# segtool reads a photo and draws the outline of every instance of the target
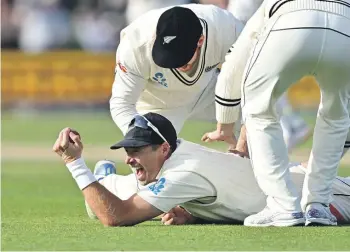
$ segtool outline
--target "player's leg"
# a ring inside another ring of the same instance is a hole
[[[350,22],[344,18],[344,22],[339,20],[339,16],[328,14],[329,23],[332,24],[332,30],[323,30],[323,51],[317,66],[316,71],[321,91],[321,102],[317,116],[314,134],[312,150],[304,183],[302,204],[304,209],[306,208],[306,224],[336,225],[336,221],[330,213],[328,206],[331,202],[332,183],[336,176],[337,171],[347,135],[349,131],[350,121],[348,108],[350,96],[350,64],[349,60],[350,56]],[[341,33],[343,24],[347,24],[348,36]]]
[[[112,174],[116,174],[116,167],[115,162],[114,162],[110,160],[100,160],[95,164],[94,173],[95,178],[99,181],[108,175]]]
[[[316,29],[284,29],[294,19],[303,20],[310,17],[310,12],[303,11],[283,15],[273,26],[272,31],[266,28],[267,34],[259,42],[255,50],[242,91],[243,115],[247,129],[248,143],[254,172],[259,185],[267,196],[267,208],[256,215],[248,217],[245,221],[245,225],[256,226],[277,225],[294,225],[303,223],[304,221],[300,205],[300,197],[291,179],[288,167],[289,162],[287,149],[283,139],[283,135],[275,107],[276,101],[287,89],[292,83],[296,83],[303,76],[311,73],[322,47],[321,41],[323,33]],[[290,46],[290,41],[293,41],[293,46]]]
[[[331,204],[330,209],[333,215],[336,216],[338,224],[339,223],[345,224],[350,224],[350,177],[345,178],[343,177],[336,177],[336,179],[334,180],[332,188],[333,200]]]
[[[330,206],[330,211],[336,218],[338,223],[343,223],[350,224],[350,177],[345,178],[337,176],[338,177],[334,180],[332,188],[333,200]],[[302,193],[303,184],[307,168],[307,163],[302,164],[298,163],[290,163],[289,168],[291,175],[293,181],[296,186],[298,191]]]
[[[350,147],[350,129],[349,132],[347,136],[346,141],[344,145],[344,148],[342,153],[342,157],[347,153]],[[348,111],[350,111],[350,101],[349,104]]]

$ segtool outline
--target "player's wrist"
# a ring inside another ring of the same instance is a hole
[[[84,159],[81,157],[78,158],[68,163],[66,163],[66,166],[71,173],[77,184],[81,191],[89,185],[97,181],[91,171],[87,166],[85,163]]]
[[[226,124],[222,123],[217,123],[217,130],[221,135],[226,136],[232,136],[233,134],[234,123],[230,123]]]
[[[62,157],[62,159],[67,166],[68,164],[73,162],[79,159],[81,159],[81,155],[79,155],[75,157],[67,156],[64,152],[61,157]]]

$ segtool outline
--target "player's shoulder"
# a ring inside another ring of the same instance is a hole
[[[231,30],[235,31],[237,26],[241,26],[241,22],[230,12],[226,10],[213,5],[204,5],[194,4],[190,6],[195,13],[204,23],[203,27],[207,27],[208,31],[208,39],[217,42],[209,44],[222,45],[223,43],[222,39],[231,39],[233,36],[227,36],[227,29],[231,29]],[[230,40],[231,44],[235,41],[231,41]]]
[[[234,16],[244,23],[246,23],[261,5],[264,1],[265,0],[238,0],[234,1],[229,1],[229,4],[227,8]]]
[[[162,169],[165,172],[180,171],[184,170],[185,166],[187,171],[191,167],[195,166],[195,162],[197,159],[196,154],[195,154],[198,150],[198,146],[195,144],[191,142],[187,141],[183,139],[178,139],[177,142],[177,147],[176,149],[165,163]]]
[[[198,15],[209,15],[215,13],[229,13],[228,11],[217,6],[210,4],[187,4],[183,5],[180,6],[182,6],[190,9],[195,13]]]
[[[199,18],[203,19],[208,22],[211,22],[216,23],[228,18],[233,20],[234,18],[232,14],[228,11],[214,5],[191,4],[190,4],[186,5],[183,6],[186,7],[192,10]]]
[[[136,49],[152,42],[155,36],[156,28],[157,23],[162,11],[161,9],[156,9],[147,12],[139,17],[123,29],[120,34],[121,41],[126,40],[130,47]]]
[[[221,153],[216,150],[208,148],[204,146],[182,139],[178,139],[178,143],[177,148],[164,165],[163,170],[166,172],[175,172],[184,171],[191,172],[195,171],[205,164],[202,163],[210,156],[215,159],[215,154],[214,156],[211,154],[217,153]]]

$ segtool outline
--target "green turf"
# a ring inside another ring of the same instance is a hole
[[[162,226],[158,220],[150,221],[133,227],[111,228],[104,227],[97,221],[90,220],[86,216],[82,196],[66,168],[57,162],[28,162],[5,161],[2,165],[2,250],[287,250],[344,250],[349,248],[350,227],[326,228],[267,228],[261,229],[238,226],[218,225],[179,226],[171,227]],[[340,169],[343,175],[350,175],[350,169]],[[127,173],[128,169],[119,167],[120,173]],[[92,167],[93,163],[87,163]]]
[[[105,228],[97,221],[92,221],[86,217],[82,196],[66,168],[58,162],[44,162],[38,161],[28,162],[9,160],[2,163],[2,178],[1,182],[2,202],[2,226],[1,249],[6,250],[208,250],[349,250],[350,227],[324,228],[248,228],[240,226],[205,225],[168,227],[160,225],[159,220],[150,221],[133,227],[113,228]],[[109,145],[122,137],[107,113],[74,113],[66,115],[54,113],[33,116],[17,117],[5,113],[2,118],[2,143],[15,142],[31,145],[53,143],[58,133],[63,127],[70,126],[80,131],[86,144]],[[199,122],[188,122],[179,136],[191,141],[198,142],[203,133],[215,128],[215,124]],[[129,170],[123,163],[117,163],[118,171],[122,174],[128,174]],[[340,168],[339,175],[350,176],[350,169]],[[225,148],[222,143],[215,143],[212,147]],[[89,167],[93,167],[93,163],[88,162]]]

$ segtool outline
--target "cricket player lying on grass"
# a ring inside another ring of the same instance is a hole
[[[266,203],[266,198],[256,182],[249,159],[233,154],[220,152],[206,147],[177,138],[176,132],[170,121],[161,115],[153,113],[148,113],[143,116],[137,115],[131,122],[128,130],[123,140],[112,146],[111,149],[125,148],[126,154],[126,163],[135,170],[134,174],[127,176],[120,176],[115,174],[105,175],[115,168],[101,170],[101,166],[108,168],[108,165],[97,166],[94,175],[86,165],[82,157],[83,146],[79,134],[67,127],[61,131],[53,149],[62,158],[82,192],[86,202],[90,216],[94,215],[106,226],[125,226],[132,225],[149,220],[164,213],[163,220],[164,224],[183,224],[208,222],[219,223],[234,223],[241,222],[248,216],[262,210]],[[338,222],[350,222],[350,178],[342,178],[338,177],[334,182],[333,188],[334,200],[332,204],[332,211],[338,218]],[[291,177],[301,192],[305,170],[300,164],[290,165]],[[281,213],[279,220],[283,219],[285,213]],[[278,225],[289,225],[280,221]]]

